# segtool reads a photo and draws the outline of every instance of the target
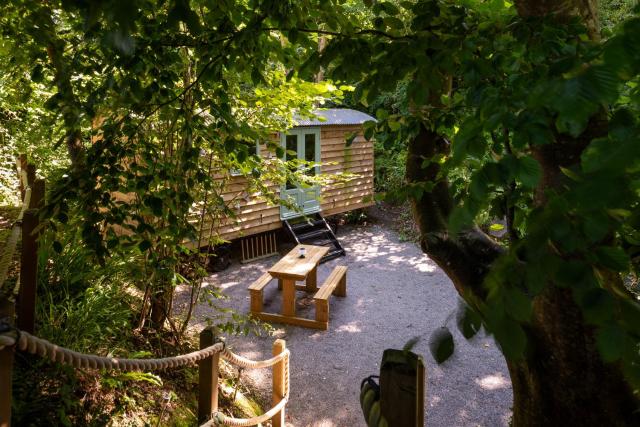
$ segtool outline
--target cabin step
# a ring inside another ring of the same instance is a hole
[[[287,230],[297,244],[303,243],[320,246],[326,246],[330,248],[329,252],[321,259],[320,263],[345,255],[345,251],[335,235],[333,231],[325,219],[318,213],[311,218],[300,222],[291,223],[287,220],[283,221]]]
[[[322,225],[322,220],[311,220],[307,221],[303,221],[291,224],[290,225],[293,230],[297,231],[301,231],[306,229],[310,229],[320,225]]]
[[[298,235],[298,239],[302,242],[306,241],[310,239],[314,239],[318,237],[322,237],[326,239],[328,231],[327,230],[323,228],[324,229],[314,230],[309,232],[303,233]]]

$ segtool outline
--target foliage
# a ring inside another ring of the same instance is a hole
[[[633,9],[637,4],[637,0],[600,0],[599,5],[600,22],[604,31],[611,31],[616,26],[633,15]]]
[[[534,299],[553,286],[570,289],[587,322],[595,327],[602,358],[608,362],[622,362],[628,381],[640,388],[640,360],[635,346],[640,338],[637,301],[623,288],[622,279],[640,253],[637,214],[640,199],[637,126],[640,109],[637,86],[640,69],[640,55],[634,46],[640,30],[640,18],[629,18],[605,44],[592,43],[578,20],[560,26],[552,19],[519,18],[509,4],[500,1],[480,2],[419,1],[401,3],[399,8],[383,1],[374,5],[376,35],[369,37],[336,37],[323,54],[331,76],[344,80],[358,76],[361,82],[353,96],[366,107],[400,82],[408,81],[408,111],[381,111],[367,130],[367,136],[410,142],[424,126],[451,141],[450,150],[421,161],[424,169],[437,165],[441,171],[435,181],[410,183],[404,190],[405,196],[419,201],[439,183],[452,181],[457,187],[456,207],[449,217],[448,231],[455,235],[470,230],[480,215],[490,212],[493,217],[508,217],[514,238],[485,278],[485,291],[464,296],[499,342],[506,357],[512,361],[527,356],[527,328],[531,321]],[[543,178],[546,147],[585,147],[578,162],[567,160],[555,179],[562,181],[562,188],[546,191],[538,186]],[[373,57],[366,70],[354,66],[360,57]],[[396,19],[400,9],[412,11],[408,22]],[[323,59],[311,57],[307,65],[311,69]]]

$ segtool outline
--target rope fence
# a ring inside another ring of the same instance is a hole
[[[210,419],[200,426],[203,427],[220,426],[224,425],[237,427],[254,426],[273,418],[281,412],[283,420],[283,412],[289,398],[289,367],[290,351],[284,347],[284,341],[280,340],[275,342],[281,346],[279,353],[268,359],[256,361],[245,358],[231,351],[220,341],[204,348],[187,354],[157,359],[135,359],[108,357],[82,353],[58,346],[46,340],[17,329],[0,333],[0,351],[10,347],[62,364],[70,365],[76,368],[86,368],[123,371],[144,371],[173,369],[195,364],[217,354],[230,363],[242,369],[260,369],[280,365],[281,374],[278,379],[274,368],[274,383],[281,380],[284,386],[281,395],[277,396],[274,391],[274,400],[278,400],[273,407],[261,415],[246,419],[227,416],[217,410],[217,402],[215,402],[215,410],[209,415]],[[217,382],[218,373],[216,368],[215,377]],[[276,348],[274,343],[274,353]]]
[[[147,371],[173,369],[199,363],[199,384],[198,417],[203,427],[227,425],[240,427],[257,425],[271,419],[273,427],[284,427],[284,411],[289,398],[289,363],[290,353],[283,340],[276,340],[273,345],[273,357],[259,361],[250,360],[232,352],[215,335],[213,328],[206,328],[200,334],[200,350],[181,355],[157,359],[136,359],[109,357],[80,353],[54,344],[33,334],[35,323],[35,312],[37,259],[38,212],[35,208],[40,207],[44,200],[45,187],[44,180],[36,179],[35,165],[28,164],[26,156],[18,158],[18,172],[23,203],[0,258],[0,427],[10,426],[11,414],[13,349],[15,349],[76,368],[86,368],[121,371]],[[244,419],[226,416],[218,410],[218,378],[220,357],[242,369],[256,369],[273,367],[273,407],[263,414],[255,417]],[[5,292],[4,287],[21,235],[22,245],[20,276],[14,290],[19,290],[19,302],[18,325],[14,328],[15,302],[12,293]]]

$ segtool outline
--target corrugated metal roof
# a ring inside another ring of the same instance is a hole
[[[375,121],[375,119],[367,114],[356,110],[337,108],[330,108],[326,109],[319,109],[314,111],[315,115],[327,119],[323,121],[316,119],[305,118],[296,116],[293,120],[297,123],[296,127],[309,126],[347,125],[354,125],[361,124],[367,121]]]

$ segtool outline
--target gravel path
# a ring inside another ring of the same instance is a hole
[[[399,241],[398,234],[383,225],[376,224],[363,227],[342,229],[339,237],[349,255],[321,265],[317,271],[320,285],[335,265],[348,265],[347,298],[330,298],[330,322],[328,331],[317,331],[300,327],[275,325],[275,337],[285,339],[291,351],[291,399],[287,407],[287,421],[293,426],[331,426],[348,427],[365,426],[358,399],[360,380],[369,375],[378,373],[382,352],[386,348],[401,348],[412,336],[422,337],[413,351],[423,355],[427,366],[426,423],[430,426],[508,426],[511,412],[512,393],[506,364],[492,339],[481,336],[468,343],[458,332],[452,320],[450,324],[456,341],[456,352],[450,360],[439,366],[433,360],[428,349],[428,338],[433,330],[441,326],[457,305],[457,294],[446,275],[413,243]],[[230,298],[225,304],[247,314],[249,308],[248,285],[279,258],[275,257],[245,265],[235,263],[226,271],[211,276],[207,282],[221,288]],[[253,359],[270,357],[273,337],[234,337],[227,340],[236,352]],[[270,376],[267,369],[245,374],[265,395],[270,392]],[[275,282],[265,289],[265,307],[267,311],[279,312],[279,296]],[[302,292],[298,292],[297,313],[313,319],[313,306]],[[205,304],[196,309],[196,319],[205,319],[212,309]]]

